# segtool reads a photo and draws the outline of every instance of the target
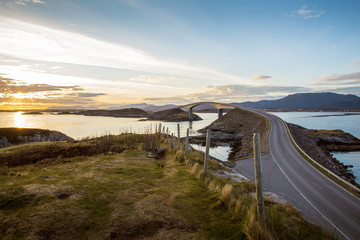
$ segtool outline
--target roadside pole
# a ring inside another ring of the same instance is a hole
[[[264,198],[262,184],[262,174],[261,157],[260,138],[260,134],[258,133],[254,133],[253,137],[253,141],[254,161],[255,178],[256,188],[257,208],[257,209],[259,217],[260,217],[263,224],[265,224],[265,213]]]
[[[188,153],[189,143],[189,128],[187,128],[187,131],[185,145],[185,155],[186,157]]]
[[[204,173],[205,177],[207,175],[208,167],[209,155],[210,139],[211,133],[211,129],[209,129],[207,130],[206,141],[206,147],[204,161]]]

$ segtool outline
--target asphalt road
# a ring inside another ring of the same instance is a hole
[[[317,170],[304,159],[296,150],[292,145],[283,122],[276,116],[263,112],[260,113],[270,120],[269,149],[269,153],[262,157],[263,183],[265,191],[273,192],[283,197],[302,213],[303,217],[309,221],[323,227],[340,239],[360,240],[360,199],[355,196],[332,181]],[[254,179],[254,170],[253,159],[238,161],[234,170],[245,176]]]

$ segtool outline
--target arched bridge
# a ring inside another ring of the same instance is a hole
[[[189,110],[189,119],[190,121],[193,120],[193,108],[200,105],[206,104],[211,105],[217,108],[218,110],[218,118],[222,117],[223,115],[223,110],[226,109],[233,109],[238,107],[228,104],[226,104],[214,102],[196,102],[198,103],[193,103],[185,105],[178,107],[179,108],[188,108]]]

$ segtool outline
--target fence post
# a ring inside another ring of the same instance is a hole
[[[161,129],[162,131],[162,125],[163,124],[159,123],[159,130],[158,131],[160,135],[162,133]]]
[[[185,155],[186,157],[188,153],[189,143],[189,128],[187,128],[187,131],[185,145]]]
[[[207,130],[206,141],[206,147],[204,161],[204,173],[205,177],[207,175],[208,167],[209,155],[210,139],[211,133],[211,129],[209,129]]]
[[[265,211],[264,200],[262,184],[262,174],[261,155],[260,138],[260,134],[258,133],[254,133],[253,138],[253,142],[254,160],[255,178],[256,188],[257,208],[258,214],[261,219],[263,224],[265,224]]]
[[[171,149],[172,151],[175,147],[174,135],[172,132],[171,139]]]
[[[167,132],[166,130],[167,136],[167,142],[169,142],[169,127],[167,127]]]
[[[180,143],[181,145],[180,140],[180,126],[181,125],[177,124],[178,136],[178,148],[180,151],[180,145],[181,147]]]

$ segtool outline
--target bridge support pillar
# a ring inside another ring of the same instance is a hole
[[[225,109],[218,109],[218,118],[221,118],[223,115],[223,110]]]
[[[189,108],[189,120],[192,121],[193,121],[193,108]]]

